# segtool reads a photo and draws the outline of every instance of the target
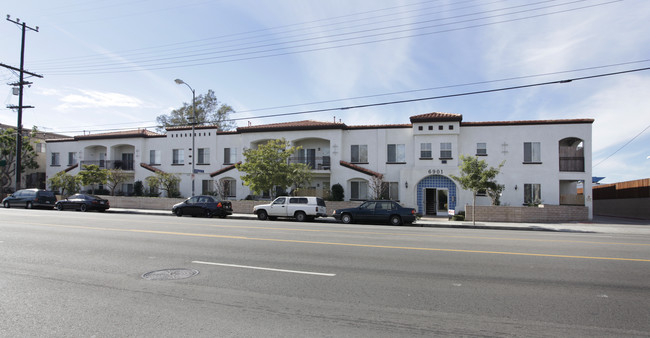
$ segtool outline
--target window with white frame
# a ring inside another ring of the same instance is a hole
[[[159,150],[150,150],[149,155],[149,164],[152,165],[160,165],[161,163],[161,151]]]
[[[524,163],[541,163],[541,143],[539,142],[524,142]]]
[[[182,149],[173,149],[172,154],[172,164],[177,165],[185,164],[184,163],[184,150]]]
[[[224,164],[231,164],[236,163],[237,159],[237,157],[236,148],[224,148]]]
[[[209,148],[200,148],[199,147],[198,152],[197,164],[209,164],[210,162],[210,155]]]
[[[542,203],[541,196],[541,184],[524,184],[524,204],[531,205],[535,205],[540,204]]]
[[[51,155],[51,165],[54,166],[60,166],[60,153],[56,152],[53,152]]]
[[[351,145],[351,162],[354,163],[368,163],[368,152],[367,145]]]
[[[223,195],[224,197],[229,198],[235,198],[236,196],[236,180],[234,179],[223,179],[222,181]]]
[[[405,145],[403,144],[388,144],[387,147],[387,163],[404,163],[406,162],[405,155]]]
[[[449,142],[442,142],[444,143],[440,143],[440,158],[443,159],[451,159],[452,157],[452,144]]]
[[[399,189],[398,182],[382,182],[382,192],[381,197],[382,199],[395,200],[395,201],[399,200]]]
[[[367,181],[363,181],[360,180],[356,181],[351,181],[350,183],[351,199],[354,200],[364,200],[368,198],[368,185]]]
[[[486,143],[477,143],[476,155],[479,156],[487,156],[487,148]]]
[[[214,191],[214,180],[202,180],[202,195],[211,195]]]
[[[77,164],[77,153],[75,152],[69,152],[68,155],[68,165],[73,165]]]
[[[432,144],[430,143],[421,143],[420,146],[421,149],[420,154],[420,158],[423,159],[428,159],[432,158]]]

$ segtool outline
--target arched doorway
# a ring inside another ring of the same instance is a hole
[[[457,193],[456,184],[448,177],[440,175],[431,175],[422,179],[417,185],[417,200],[418,212],[422,215],[435,215],[444,213],[446,215],[448,210],[455,210],[457,198]]]

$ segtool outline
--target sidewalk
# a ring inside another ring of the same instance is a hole
[[[642,220],[628,219],[600,216],[595,216],[593,221],[585,222],[549,223],[516,223],[494,222],[484,222],[478,221],[474,224],[470,221],[451,221],[444,217],[423,217],[411,226],[446,228],[481,229],[486,230],[507,230],[530,231],[567,232],[580,233],[622,233],[631,234],[650,235],[650,220]],[[158,215],[165,216],[176,216],[169,210],[138,209],[112,208],[107,211],[116,213],[139,214]],[[239,219],[258,220],[254,214],[245,214],[237,213],[227,217],[231,219]],[[332,217],[316,219],[320,222],[337,223]]]

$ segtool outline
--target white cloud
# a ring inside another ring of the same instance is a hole
[[[80,94],[68,94],[59,99],[64,103],[55,107],[56,110],[61,111],[73,109],[101,108],[114,107],[134,108],[143,106],[143,102],[137,98],[123,94],[110,92],[105,92],[89,90],[79,90]]]

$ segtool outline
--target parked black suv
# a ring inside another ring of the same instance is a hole
[[[6,208],[20,206],[29,209],[38,207],[39,208],[54,208],[56,201],[57,201],[54,192],[41,189],[23,189],[17,191],[4,199],[3,198],[2,205]]]

